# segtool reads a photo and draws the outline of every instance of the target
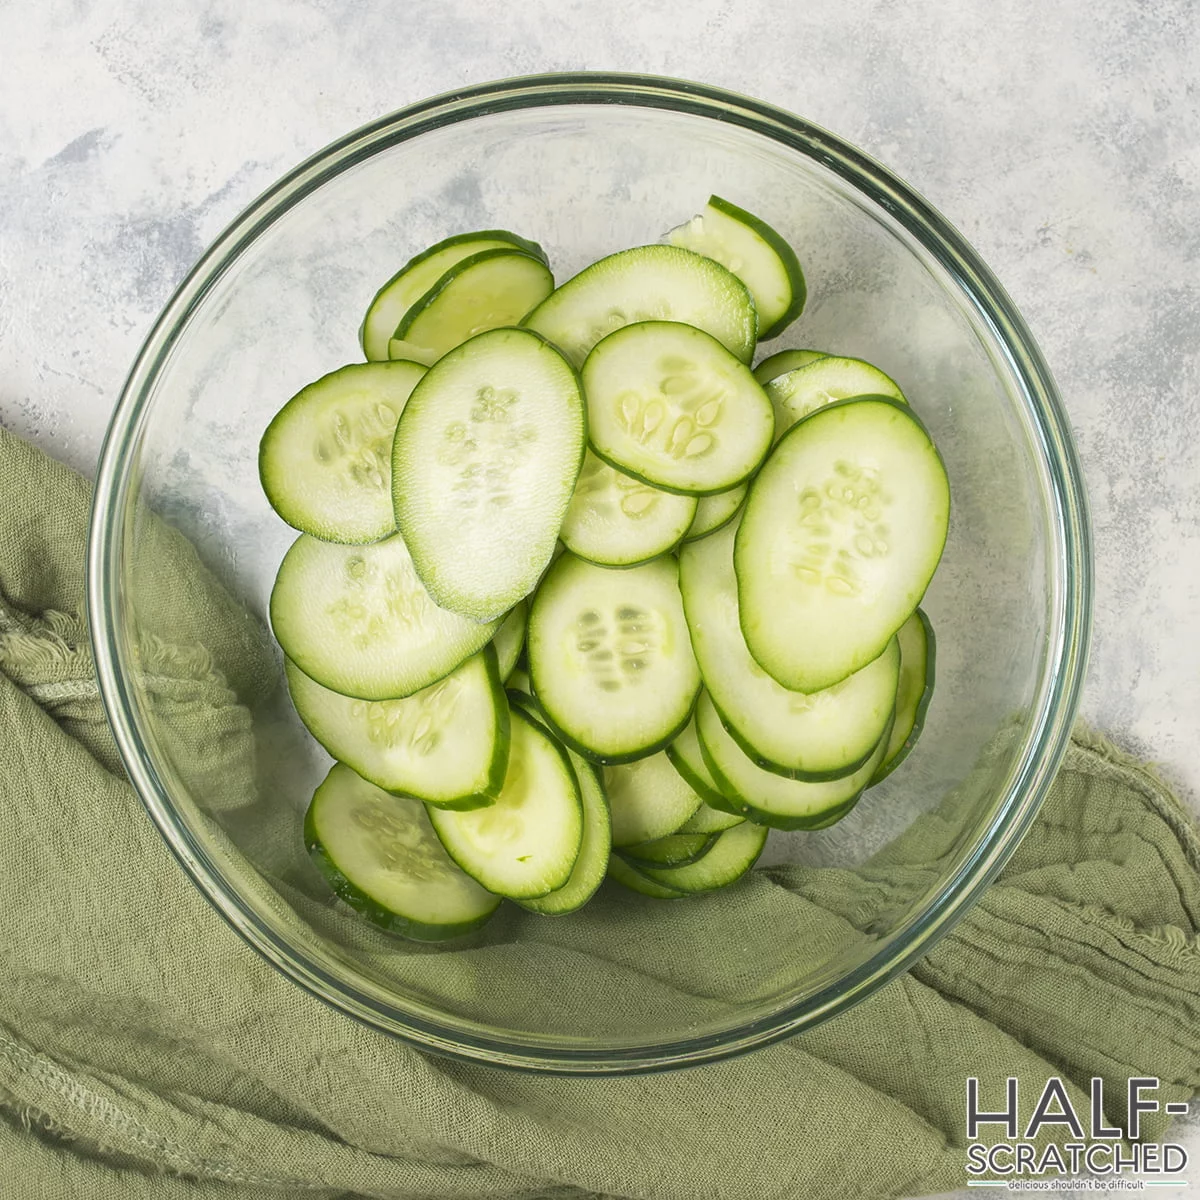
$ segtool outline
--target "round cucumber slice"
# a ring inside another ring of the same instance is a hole
[[[730,522],[740,509],[748,490],[748,484],[743,483],[726,492],[700,497],[697,504],[696,515],[683,540],[689,542],[702,538],[720,529]]]
[[[640,870],[652,881],[676,891],[691,894],[714,890],[733,883],[751,868],[762,852],[768,832],[766,827],[748,822],[742,823],[715,836],[710,849],[690,863],[673,867],[638,866]]]
[[[871,781],[872,785],[886,777],[908,756],[921,734],[928,706],[932,697],[935,679],[936,644],[933,629],[926,615],[919,607],[897,634],[901,661],[895,706],[896,717],[883,760]]]
[[[678,566],[670,555],[627,569],[609,569],[588,563],[567,552],[562,555],[547,574],[532,602],[527,639],[527,654],[534,695],[565,742],[593,761],[615,763],[643,757],[667,745],[687,723],[700,683],[678,589]]]
[[[612,815],[612,842],[615,847],[631,846],[661,838],[677,830],[699,807],[702,800],[673,766],[665,753],[659,752],[632,762],[603,767],[602,776]]]
[[[589,439],[594,453],[619,469],[664,489],[699,494],[722,492],[737,486],[757,469],[770,447],[775,426],[771,405],[749,369],[704,331],[673,322],[647,321],[627,326],[603,339],[586,359],[582,374],[588,409]]]
[[[369,701],[342,696],[311,680],[290,659],[284,663],[292,701],[304,724],[331,756],[351,766],[357,774],[385,790],[405,793],[428,803],[457,808],[472,808],[490,804],[503,785],[508,757],[509,718],[494,651],[489,645],[441,680],[405,698]]]
[[[271,421],[260,443],[259,470],[263,490],[275,511],[292,527],[324,540],[346,543],[367,543],[381,539],[395,530],[391,499],[391,446],[397,421],[425,368],[410,361],[351,364],[327,375],[298,392]]]
[[[947,534],[951,496],[943,463],[926,431],[909,408],[888,398],[867,397],[832,404],[816,411],[789,430],[751,486],[735,541],[734,557],[741,628],[751,654],[767,672],[788,690],[814,692],[832,686],[877,658],[918,605],[940,559]]]
[[[588,451],[561,528],[560,537],[567,548],[578,556],[600,565],[627,566],[647,561],[671,550],[690,528],[697,510],[696,498],[662,491],[608,465]]]
[[[435,941],[460,936],[481,926],[501,902],[462,872],[448,857],[434,833],[424,806],[413,798],[393,795],[358,777],[348,766],[338,763],[315,792],[304,822],[304,839],[310,855],[338,897],[375,924],[414,940]]]
[[[682,322],[707,332],[745,363],[751,360],[756,342],[757,318],[753,302],[743,282],[714,260],[677,246],[653,245],[624,250],[597,261],[558,288],[522,322],[554,342],[578,368],[593,348],[605,336],[631,323],[652,320]]]
[[[839,400],[869,395],[889,397],[900,403],[907,403],[905,396],[893,380],[879,369],[859,359],[825,355],[807,364],[780,375],[764,386],[774,408],[777,439],[801,419],[820,408]]]
[[[510,712],[510,746],[508,767],[503,787],[493,805],[468,811],[429,809],[430,819],[439,840],[457,864],[489,891],[515,899],[541,897],[567,884],[582,846],[583,819],[579,784],[564,751],[541,725],[529,718],[519,707]]]
[[[442,358],[416,386],[396,431],[393,449],[393,497],[397,523],[411,551],[416,569],[437,604],[474,621],[489,621],[505,613],[531,591],[551,559],[584,455],[585,419],[579,380],[572,368],[543,338],[527,330],[507,328],[481,333]]]
[[[418,577],[403,539],[398,534],[367,546],[345,546],[324,542],[305,534],[297,539],[284,557],[270,598],[271,626],[284,652],[305,675],[337,693],[362,699],[385,700],[408,696],[442,678],[485,645],[495,632],[496,624],[480,624],[437,606]]]
[[[754,377],[764,386],[775,378],[825,357],[825,352],[809,349],[788,349],[773,354],[764,359],[753,369]]]

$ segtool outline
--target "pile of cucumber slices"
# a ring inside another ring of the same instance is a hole
[[[944,549],[950,494],[940,455],[895,382],[869,363],[808,349],[783,351],[750,368],[758,341],[778,335],[804,308],[805,282],[793,250],[763,221],[714,196],[701,213],[655,244],[608,255],[557,288],[541,247],[505,231],[452,236],[410,261],[373,299],[360,332],[366,357],[305,387],[273,418],[260,444],[260,479],[273,508],[300,533],[281,564],[269,607],[296,713],[337,763],[314,794],[305,823],[306,846],[340,898],[383,927],[423,941],[456,937],[484,923],[505,897],[538,914],[577,910],[607,877],[649,897],[678,898],[729,885],[754,865],[769,831],[829,826],[903,759],[919,734],[933,682],[934,637],[919,605]]]

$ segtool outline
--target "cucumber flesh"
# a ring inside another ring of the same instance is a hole
[[[789,690],[811,692],[830,687],[876,659],[919,604],[942,554],[948,526],[950,495],[944,466],[926,431],[908,407],[886,398],[868,397],[838,402],[816,411],[786,433],[751,487],[736,536],[734,555],[741,629],[750,653],[771,676]]]
[[[605,336],[631,323],[650,320],[682,322],[708,332],[744,363],[751,361],[756,341],[757,319],[753,301],[741,280],[711,259],[670,245],[651,245],[622,251],[597,261],[558,288],[522,322],[554,342],[578,368],[593,348]]]
[[[770,448],[775,424],[770,402],[748,368],[705,332],[674,322],[646,321],[627,326],[600,341],[583,366],[582,376],[587,402],[590,444],[597,456],[628,473],[664,489],[699,494],[722,492],[737,486],[755,471]]]
[[[647,896],[660,899],[677,899],[685,897],[688,893],[659,883],[652,879],[618,855],[612,855],[608,868],[608,876],[626,888]]]
[[[528,610],[527,602],[522,600],[509,612],[500,625],[493,640],[497,658],[499,675],[502,681],[507,681],[514,671],[524,647]]]
[[[424,806],[418,800],[389,793],[358,777],[347,765],[337,763],[316,791],[305,819],[305,843],[315,863],[338,897],[377,925],[415,940],[434,941],[457,937],[481,926],[501,902],[462,872],[445,853],[432,828]]]
[[[372,545],[346,546],[324,542],[305,534],[297,539],[284,557],[271,595],[270,614],[273,630],[286,656],[308,677],[342,695],[371,700],[387,700],[408,696],[443,678],[486,644],[495,632],[495,624],[480,624],[437,606],[418,577],[403,538],[396,534]]]
[[[511,736],[508,768],[503,787],[492,806],[465,811],[430,809],[430,820],[446,852],[468,874],[489,891],[515,899],[528,899],[545,895],[567,884],[580,851],[584,829],[579,785],[565,753],[549,734],[518,707],[510,711]]]
[[[828,689],[807,694],[785,689],[760,666],[746,646],[739,619],[737,580],[732,563],[737,526],[732,524],[716,534],[686,546],[680,554],[680,584],[692,642],[705,686],[725,725],[744,752],[766,770],[791,777],[817,780],[837,777],[855,771],[872,754],[892,716],[900,670],[900,650],[894,638],[880,657]]]
[[[871,784],[879,782],[904,761],[920,736],[933,691],[935,678],[936,644],[933,629],[926,614],[919,607],[897,634],[901,659],[900,674],[895,705],[896,716],[885,754]]]
[[[404,316],[389,343],[388,356],[432,365],[454,348],[478,334],[501,327],[514,325],[553,291],[553,277],[543,260],[508,249],[487,249],[456,264]]]
[[[435,244],[413,258],[379,290],[369,306],[360,331],[360,341],[367,361],[384,361],[390,357],[403,358],[403,354],[389,355],[389,342],[404,316],[455,264],[482,251],[492,249],[520,250],[545,262],[545,254],[537,244],[505,231],[492,230],[455,235]]]
[[[754,377],[764,386],[779,376],[827,356],[825,352],[809,349],[789,349],[774,353],[761,361],[753,370]]]
[[[860,359],[825,355],[809,363],[780,375],[766,383],[765,390],[774,408],[777,440],[796,422],[818,409],[839,400],[868,395],[889,397],[900,403],[907,403],[906,398],[896,383],[881,370]]]
[[[626,847],[659,839],[679,829],[698,809],[701,799],[676,770],[662,751],[629,763],[603,767],[602,774],[605,791],[609,799],[612,821],[612,842],[615,847]]]
[[[687,894],[709,891],[729,885],[746,873],[753,865],[761,853],[767,837],[767,827],[744,822],[716,836],[707,852],[688,864],[674,867],[638,867],[648,878],[661,885]]]
[[[697,504],[696,514],[684,537],[683,542],[691,542],[707,536],[728,524],[738,512],[748,492],[748,485],[744,483],[725,492],[700,497]]]
[[[472,808],[490,804],[503,783],[507,763],[509,732],[508,708],[498,673],[495,652],[488,646],[438,682],[403,699],[368,701],[342,696],[309,679],[292,661],[285,662],[286,679],[294,707],[309,731],[331,756],[347,764],[359,775],[385,790],[411,795],[426,802],[447,807]]]
[[[649,560],[674,548],[691,526],[697,510],[697,500],[693,497],[665,492],[608,465],[588,451],[560,532],[561,541],[576,555],[600,565],[626,566]]]
[[[564,742],[594,761],[614,763],[649,755],[673,739],[688,720],[700,683],[679,594],[677,562],[669,556],[623,570],[598,567],[565,552],[548,572],[532,602],[527,639],[527,654],[534,695]]]
[[[713,195],[701,214],[666,234],[669,242],[712,258],[741,279],[749,291],[757,310],[760,340],[768,340],[780,334],[803,310],[806,298],[805,279],[795,253],[787,241],[762,219],[719,197]]]
[[[583,458],[585,419],[578,377],[551,345],[527,330],[499,329],[476,336],[440,360],[419,382],[397,427],[393,449],[393,497],[397,523],[409,547],[417,571],[433,598],[444,608],[476,621],[490,621],[507,612],[533,589],[552,556]]]
[[[264,492],[275,511],[292,527],[324,540],[346,543],[365,543],[379,540],[395,530],[391,499],[391,446],[397,421],[425,368],[413,362],[373,362],[342,367],[301,390],[279,411],[266,430],[260,444],[259,473]]]

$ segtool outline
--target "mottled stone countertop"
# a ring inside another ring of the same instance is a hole
[[[287,168],[345,131],[424,96],[499,77],[548,70],[607,69],[676,75],[731,88],[788,108],[856,143],[907,179],[966,234],[1005,284],[1037,336],[1061,387],[1089,485],[1096,546],[1095,638],[1082,713],[1126,747],[1152,759],[1194,805],[1200,797],[1200,113],[1200,16],[1194,2],[967,0],[935,5],[879,0],[691,0],[665,3],[540,0],[501,6],[477,0],[412,0],[402,7],[349,0],[41,0],[36,4],[0,3],[0,423],[89,473],[125,373],[153,319],[179,279],[226,222]]]

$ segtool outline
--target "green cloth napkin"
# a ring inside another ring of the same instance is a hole
[[[1106,1078],[1110,1119],[1123,1122],[1125,1079],[1136,1074],[1162,1078],[1161,1101],[1190,1100],[1200,1084],[1200,842],[1181,808],[1158,778],[1093,736],[1078,736],[1039,820],[996,883],[951,934],[906,975],[819,1029],[732,1061],[662,1075],[606,1079],[536,1077],[425,1056],[326,1007],[269,967],[209,907],[170,855],[122,773],[102,715],[81,616],[83,544],[90,488],[82,479],[0,429],[0,1161],[0,1193],[26,1200],[260,1197],[634,1197],[658,1200],[752,1200],[920,1195],[960,1187],[965,1178],[965,1077],[982,1077],[985,1096],[1000,1097],[1008,1074],[1035,1096],[1050,1075],[1065,1077],[1082,1112],[1091,1076]],[[184,621],[151,633],[142,651],[185,765],[231,771],[252,758],[247,708],[274,686],[261,630],[210,577],[182,537],[159,525],[152,558],[165,586],[194,598]],[[942,852],[937,814],[921,821],[864,872],[761,870],[738,893],[747,928],[802,905],[818,936],[861,937],[876,913],[923,876]],[[683,952],[664,970],[652,947],[624,944],[617,924],[604,951],[627,1004],[661,1004],[704,983]],[[670,919],[681,946],[700,937],[701,905],[673,905]],[[560,954],[564,987],[576,952],[568,936],[547,931],[543,947]],[[1159,1114],[1143,1122],[1143,1137],[1160,1138],[1166,1120]],[[585,937],[606,937],[604,903]]]

